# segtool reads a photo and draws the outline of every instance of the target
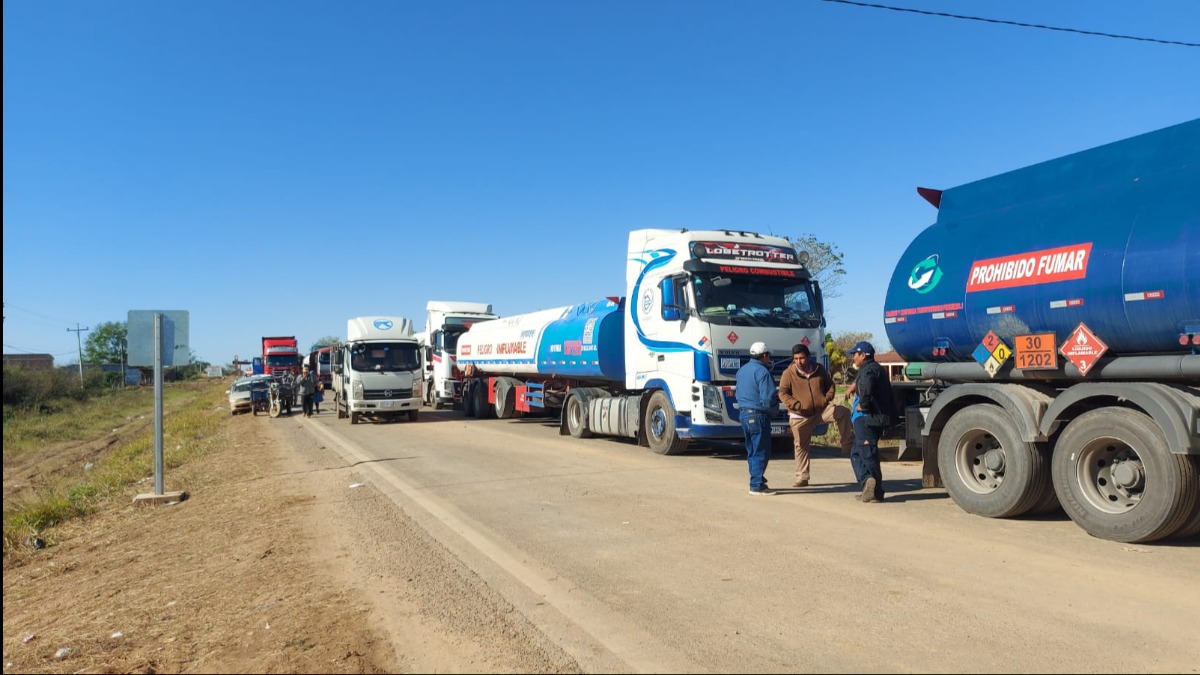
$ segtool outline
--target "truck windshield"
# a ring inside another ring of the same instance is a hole
[[[815,328],[821,325],[821,316],[813,285],[809,280],[798,280],[786,278],[734,275],[704,272],[698,272],[691,275],[696,311],[702,320],[715,324],[808,328]]]
[[[266,358],[266,365],[272,367],[298,367],[300,364],[300,356],[297,354],[290,354],[288,355],[268,355]]]
[[[363,372],[388,371],[410,371],[419,369],[418,346],[409,344],[366,343],[352,346],[351,351],[351,368],[356,371]]]

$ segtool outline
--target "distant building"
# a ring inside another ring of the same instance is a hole
[[[900,357],[895,351],[878,353],[875,357],[875,361],[885,369],[891,381],[906,381],[905,369],[908,364],[908,362]]]
[[[99,367],[103,372],[120,373],[124,373],[125,384],[128,386],[138,386],[142,384],[143,380],[143,373],[138,368],[128,367],[124,367],[120,364],[103,364]],[[93,366],[84,366],[90,370]]]
[[[3,364],[6,366],[14,365],[23,367],[32,370],[53,370],[54,366],[54,360],[52,354],[3,354]]]

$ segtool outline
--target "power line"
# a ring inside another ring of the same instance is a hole
[[[1020,22],[961,15],[909,8],[896,7],[850,0],[820,0],[827,2],[870,8],[965,20],[979,21],[983,22],[1072,33],[1118,39],[1123,39],[1189,47],[1200,47],[1200,43],[1194,43],[1116,34]]]

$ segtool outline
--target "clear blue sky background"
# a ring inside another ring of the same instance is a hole
[[[76,362],[75,327],[125,320],[129,309],[188,309],[191,344],[198,357],[217,364],[259,353],[262,335],[295,334],[304,350],[321,335],[343,335],[348,317],[381,313],[409,316],[421,327],[427,299],[491,302],[503,316],[623,294],[627,231],[640,228],[739,228],[793,236],[809,232],[842,250],[848,277],[829,309],[831,331],[871,331],[881,349],[887,343],[881,312],[888,279],[904,246],[937,215],[914,191],[917,186],[946,188],[1200,116],[1200,49],[871,9],[811,0],[760,2],[231,2],[47,2],[16,0],[3,3],[4,352],[52,353],[60,365]],[[1004,2],[893,0],[889,5],[1192,43],[1200,42],[1200,3],[1193,0],[1011,0]]]

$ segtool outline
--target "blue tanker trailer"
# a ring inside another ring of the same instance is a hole
[[[1097,537],[1132,543],[1200,535],[1200,168],[1200,119],[943,191],[919,190],[938,210],[937,222],[915,237],[898,262],[885,298],[885,324],[892,347],[909,362],[906,382],[896,387],[904,402],[905,443],[922,448],[925,486],[944,484],[952,499],[968,512],[990,517],[1011,517],[1063,508],[1080,527]]]

